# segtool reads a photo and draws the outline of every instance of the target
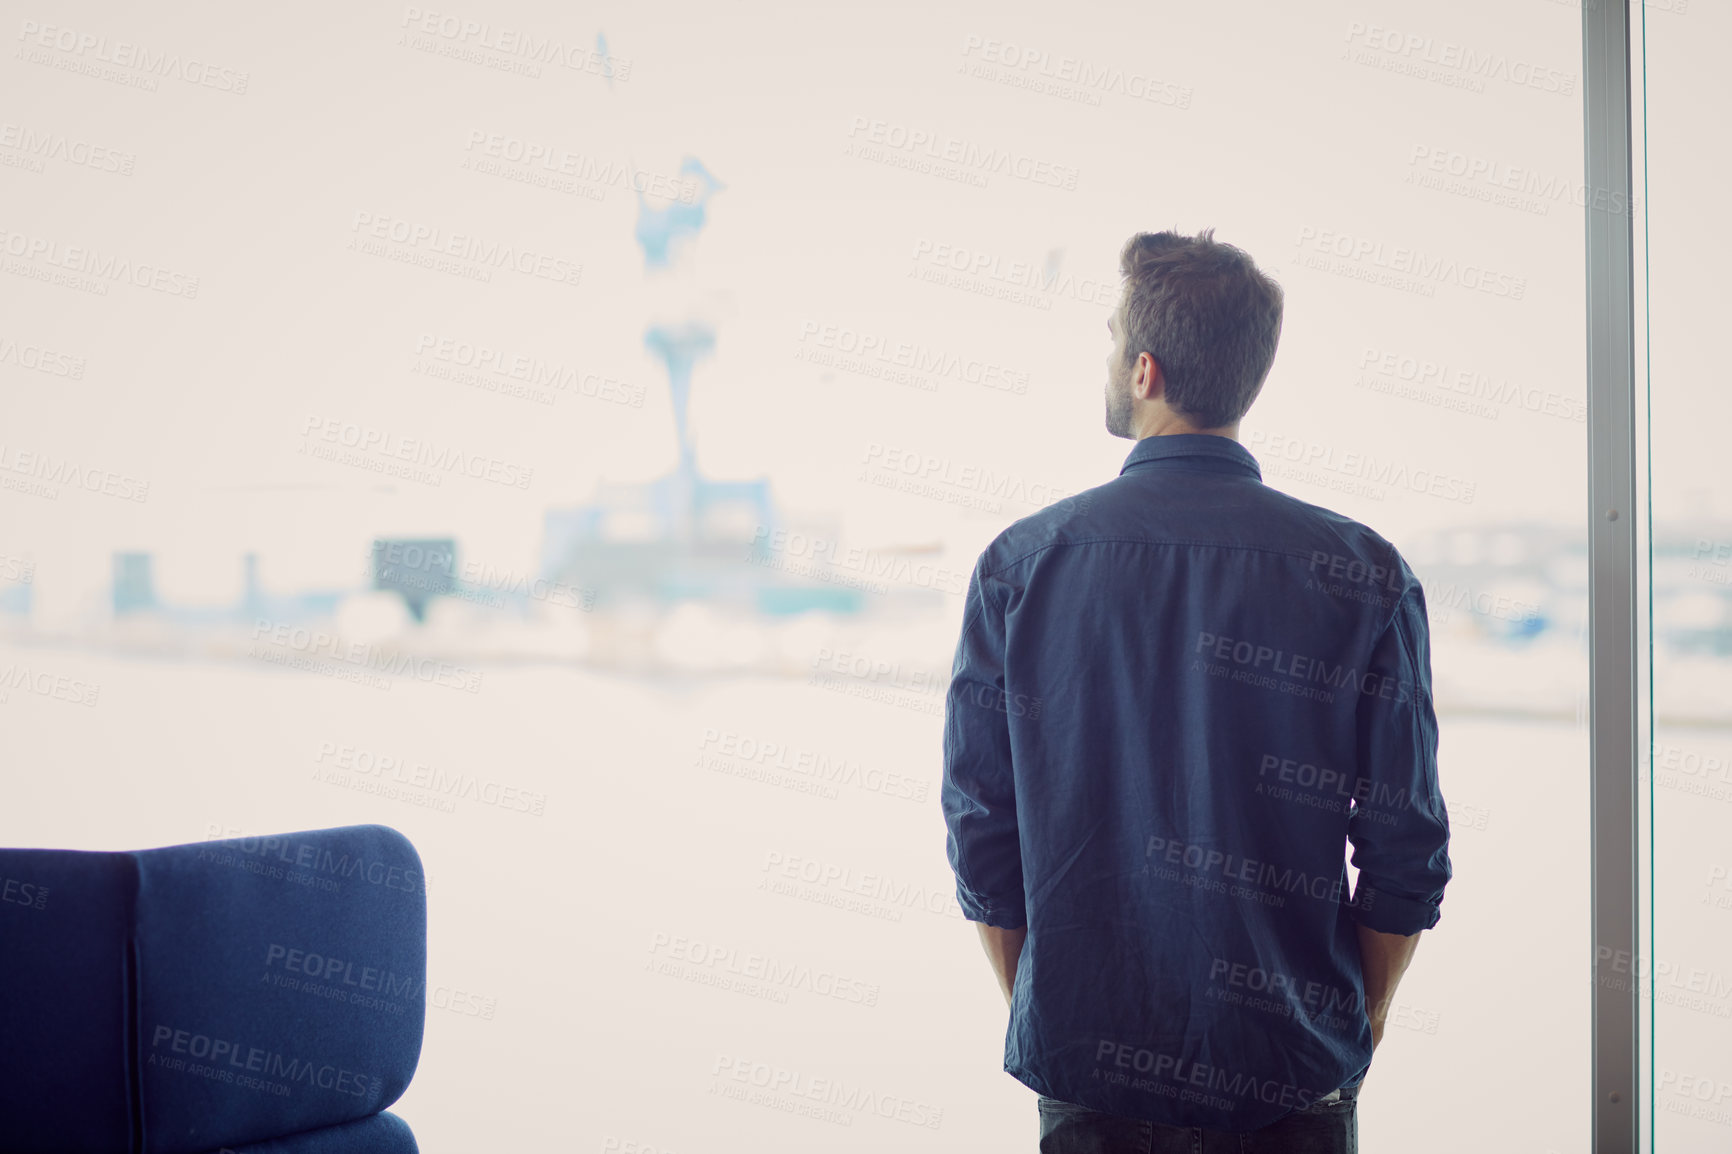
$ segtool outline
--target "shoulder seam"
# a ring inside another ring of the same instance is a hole
[[[993,569],[980,572],[983,579],[1000,573],[1037,554],[1053,549],[1081,545],[1104,543],[1127,543],[1161,547],[1172,546],[1198,547],[1263,553],[1304,560],[1310,559],[1306,554],[1256,545],[1172,539],[1154,540],[1126,537],[1092,537],[1077,540],[1052,542],[1033,548]]]

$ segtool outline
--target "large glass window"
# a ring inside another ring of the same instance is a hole
[[[1426,583],[1455,878],[1400,993],[1360,1106],[1366,1149],[1578,1151],[1588,1132],[1585,439],[1581,11],[1553,0],[1457,5],[802,5],[301,7],[288,14],[105,5],[18,20],[0,135],[5,310],[0,325],[1,842],[98,849],[381,821],[407,833],[427,863],[431,929],[426,1049],[401,1109],[429,1150],[679,1151],[1003,1150],[1033,1146],[1034,1096],[1000,1069],[1006,1008],[954,898],[937,798],[941,712],[969,566],[1008,522],[1116,475],[1130,445],[1103,432],[1101,400],[1120,245],[1137,230],[1214,228],[1273,272],[1288,293],[1281,353],[1243,433],[1269,484],[1367,522],[1401,548]],[[1713,1040],[1729,968],[1732,851],[1724,850],[1728,542],[1711,352],[1717,158],[1683,128],[1725,103],[1704,57],[1652,94],[1678,128],[1654,139],[1654,195],[1693,208],[1654,222],[1655,461],[1656,784],[1659,876],[1685,879],[1659,911],[1657,957],[1686,994],[1660,1004],[1661,1124],[1719,1136],[1699,1087],[1732,1084]],[[1650,10],[1655,50],[1682,62],[1725,40],[1719,16]]]
[[[1719,384],[1715,307],[1725,297],[1718,280],[1732,237],[1715,193],[1730,171],[1724,157],[1701,135],[1711,116],[1732,101],[1732,85],[1711,55],[1732,31],[1732,16],[1722,6],[1670,2],[1639,7],[1632,13],[1635,184],[1642,195],[1635,217],[1638,432],[1645,453],[1646,547],[1641,554],[1645,729],[1643,735],[1644,939],[1634,970],[1642,1002],[1648,1120],[1644,1141],[1657,1151],[1715,1150],[1732,1146],[1732,1063],[1727,1045],[1732,1016],[1732,852],[1726,833],[1732,825],[1732,505],[1724,475],[1724,431],[1732,419],[1732,400]]]

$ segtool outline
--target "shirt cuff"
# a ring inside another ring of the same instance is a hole
[[[966,919],[1002,929],[1017,929],[1027,927],[1026,909],[1019,903],[1013,907],[1007,904],[989,905],[979,900],[959,884],[957,888],[956,897]]]
[[[1437,903],[1403,897],[1376,888],[1362,881],[1357,885],[1350,908],[1353,916],[1359,924],[1374,931],[1409,936],[1431,928],[1437,923],[1441,916]]]

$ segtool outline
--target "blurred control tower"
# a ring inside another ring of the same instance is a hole
[[[675,471],[645,484],[602,485],[591,503],[548,510],[544,518],[542,576],[594,591],[599,613],[629,601],[646,601],[664,608],[683,600],[698,600],[741,611],[780,615],[816,609],[855,614],[865,607],[865,593],[824,573],[823,565],[795,564],[795,574],[765,544],[784,523],[772,500],[768,479],[708,480],[699,473],[690,418],[693,369],[716,348],[716,331],[698,320],[647,326],[643,346],[663,363],[668,376],[677,445]],[[668,267],[705,225],[708,199],[723,187],[697,158],[686,157],[679,173],[696,181],[699,191],[693,202],[651,206],[639,190],[635,234],[649,274]],[[804,530],[835,539],[833,527],[801,525]]]

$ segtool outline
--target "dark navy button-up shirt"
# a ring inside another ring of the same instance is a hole
[[[1361,1076],[1373,1052],[1355,925],[1406,935],[1434,926],[1450,871],[1447,812],[1438,787],[1427,618],[1421,586],[1394,546],[1361,523],[1264,486],[1256,459],[1235,440],[1205,433],[1143,438],[1117,478],[1013,523],[987,546],[971,574],[946,703],[941,800],[959,901],[969,920],[1028,930],[1015,979],[1003,1068],[1039,1094],[1160,1123],[1244,1131],[1269,1124]],[[1358,884],[1349,893],[1348,845]]]

